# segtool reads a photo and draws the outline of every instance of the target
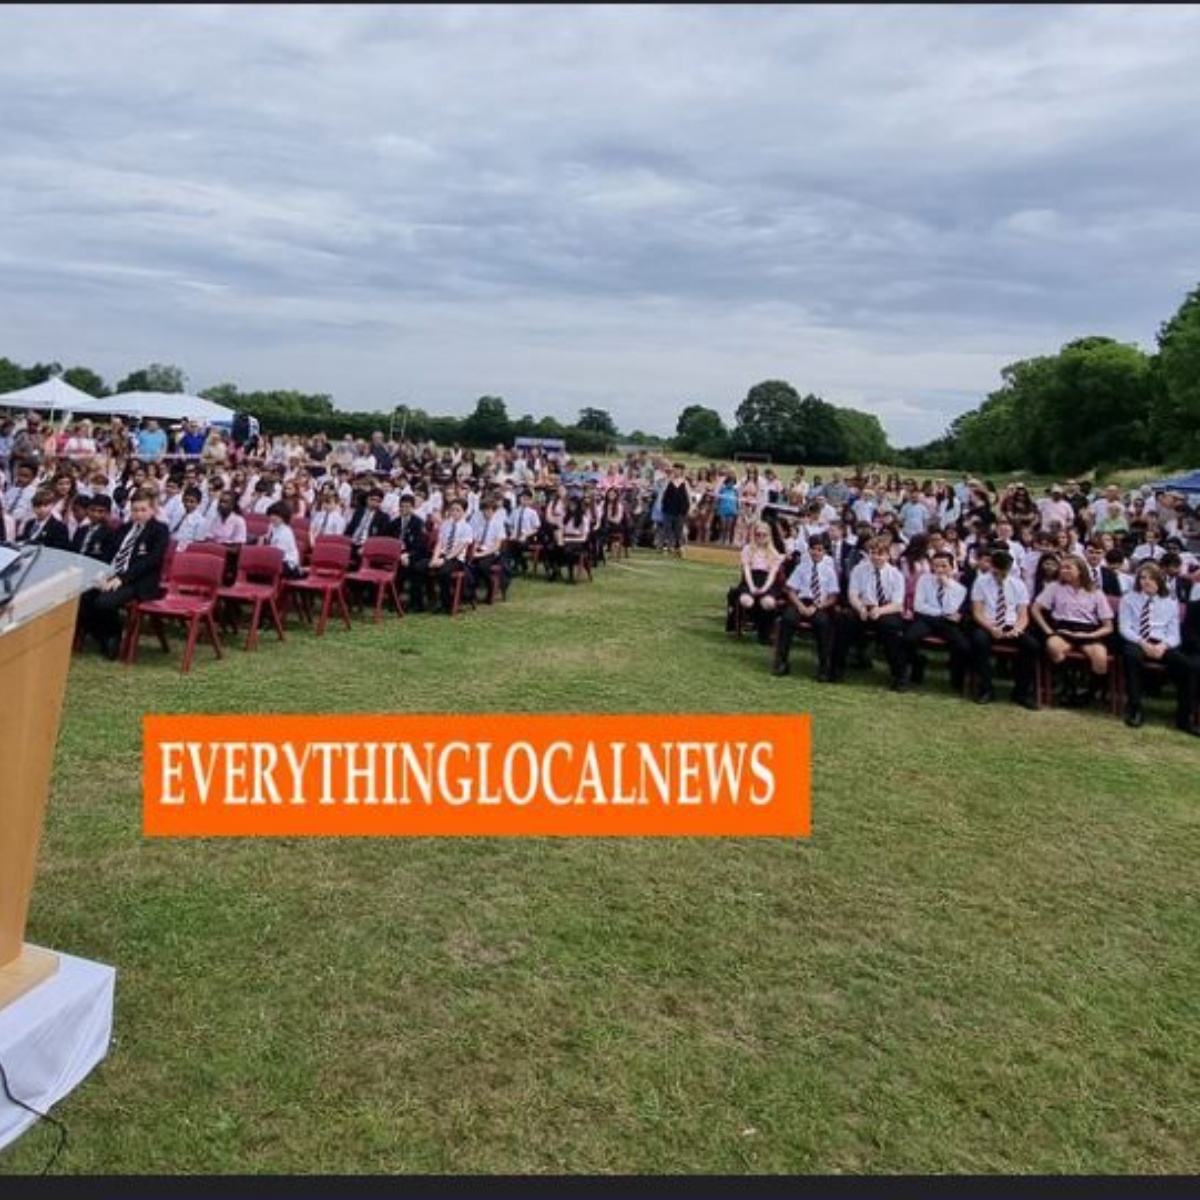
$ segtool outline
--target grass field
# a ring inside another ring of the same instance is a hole
[[[72,1132],[63,1172],[651,1172],[1194,1172],[1200,1168],[1200,872],[1200,759],[1194,743],[1167,729],[1165,704],[1141,732],[1094,713],[974,707],[956,698],[935,669],[919,695],[896,696],[860,674],[842,688],[818,688],[801,645],[790,678],[769,677],[762,648],[722,633],[727,568],[636,555],[577,587],[517,581],[508,604],[450,621],[428,616],[265,642],[256,657],[235,649],[220,664],[202,647],[190,679],[148,639],[140,663],[125,670],[88,653],[73,664],[29,940],[118,967],[115,1040],[108,1058],[57,1112]],[[811,711],[813,716],[814,834],[810,841],[603,840],[147,841],[140,834],[140,718],[144,712]],[[38,1128],[0,1158],[0,1173],[37,1170],[54,1144],[54,1131]]]

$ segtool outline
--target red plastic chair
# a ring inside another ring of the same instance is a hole
[[[269,529],[269,518],[264,514],[256,513],[243,514],[246,526],[248,540],[256,540],[265,537]]]
[[[248,637],[245,649],[250,653],[257,648],[261,616],[266,606],[280,641],[285,640],[282,617],[278,605],[284,560],[284,550],[275,546],[248,546],[242,549],[238,565],[238,574],[235,583],[219,589],[218,598],[226,602],[234,613],[241,602],[253,603]],[[236,630],[236,616],[232,627]]]
[[[347,628],[352,628],[347,602],[345,586],[352,550],[351,539],[344,537],[321,537],[314,547],[308,574],[299,579],[285,579],[282,586],[284,598],[291,596],[294,600],[297,611],[303,620],[311,622],[311,601],[313,596],[320,595],[322,599],[321,613],[316,628],[317,637],[323,635],[335,601]]]
[[[214,619],[214,609],[224,570],[224,561],[208,554],[179,553],[175,556],[166,583],[166,595],[156,600],[138,602],[133,606],[132,617],[125,653],[126,663],[133,663],[138,651],[143,617],[150,617],[164,651],[170,651],[162,622],[167,619],[179,620],[188,626],[187,640],[180,672],[186,675],[190,670],[202,623],[219,659],[223,654]]]
[[[346,576],[346,582],[374,588],[374,617],[377,624],[382,618],[382,607],[385,596],[391,596],[398,617],[404,617],[404,607],[396,585],[396,576],[404,546],[396,538],[385,536],[367,537],[360,550],[360,567]]]

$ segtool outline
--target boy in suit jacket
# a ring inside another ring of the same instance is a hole
[[[158,595],[161,573],[169,537],[167,526],[155,518],[155,501],[152,493],[138,490],[131,499],[131,520],[119,530],[117,547],[112,562],[113,573],[97,590],[85,594],[81,602],[85,629],[97,639],[106,657],[114,661],[119,655],[122,634],[121,611],[131,601],[152,599]]]

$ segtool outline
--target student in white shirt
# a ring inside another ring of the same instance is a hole
[[[792,571],[785,583],[785,594],[772,670],[773,675],[782,676],[790,673],[789,657],[791,645],[797,630],[804,624],[811,624],[816,639],[819,682],[837,682],[834,672],[834,652],[837,633],[836,610],[840,597],[840,583],[837,570],[827,553],[824,536],[819,534],[809,537],[806,555]]]
[[[202,513],[200,505],[201,496],[198,488],[190,487],[184,490],[181,503],[184,514],[175,524],[171,531],[178,548],[182,549],[194,542],[206,540],[211,521]]]
[[[971,636],[972,655],[980,686],[976,703],[989,704],[993,699],[992,653],[994,645],[1013,646],[1017,652],[1014,675],[1013,701],[1031,710],[1039,707],[1035,685],[1037,660],[1042,648],[1029,632],[1029,596],[1024,582],[1014,575],[1012,556],[1005,550],[980,551],[979,559],[988,558],[991,569],[981,569],[971,589],[972,611],[976,626]]]
[[[283,573],[285,578],[294,579],[301,575],[299,550],[294,533],[290,527],[292,516],[291,506],[285,501],[276,501],[267,511],[269,522],[265,543],[283,550]]]
[[[883,650],[889,666],[892,691],[908,691],[910,686],[904,639],[905,580],[901,571],[890,562],[890,543],[886,537],[875,537],[868,544],[866,558],[851,570],[848,588],[849,610],[844,615],[836,642],[835,677],[843,675],[846,657],[851,646],[861,646],[866,637],[872,634]]]
[[[1125,723],[1133,729],[1142,726],[1145,720],[1142,701],[1144,668],[1147,663],[1159,663],[1166,669],[1176,689],[1175,728],[1186,734],[1200,737],[1200,727],[1195,720],[1200,661],[1182,653],[1178,602],[1168,597],[1165,576],[1156,563],[1146,563],[1136,572],[1135,588],[1121,598],[1119,610],[1120,645],[1126,688]]]
[[[913,617],[905,629],[906,654],[912,665],[912,682],[920,683],[924,677],[925,661],[920,652],[920,644],[925,638],[934,637],[945,641],[949,650],[951,682],[956,691],[961,692],[969,659],[969,642],[963,628],[963,606],[967,598],[967,589],[955,577],[954,557],[947,551],[943,550],[934,553],[931,559],[932,572],[918,577],[913,602]]]

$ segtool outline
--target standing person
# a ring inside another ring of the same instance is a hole
[[[118,546],[112,561],[112,573],[99,588],[85,593],[81,600],[84,629],[99,641],[106,658],[114,660],[119,656],[122,634],[121,611],[129,602],[152,599],[158,594],[161,573],[169,537],[166,525],[155,519],[155,505],[152,492],[138,490],[130,500],[131,519],[118,533]]]
[[[1178,602],[1168,596],[1164,573],[1155,563],[1141,566],[1135,575],[1135,588],[1122,597],[1119,608],[1120,650],[1126,683],[1125,723],[1134,729],[1144,725],[1143,696],[1144,669],[1147,663],[1159,663],[1166,669],[1176,689],[1175,727],[1183,733],[1200,737],[1196,716],[1200,660],[1189,657],[1182,651]]]
[[[673,463],[661,498],[662,522],[662,550],[681,556],[685,537],[684,524],[690,510],[690,494],[682,463]]]

